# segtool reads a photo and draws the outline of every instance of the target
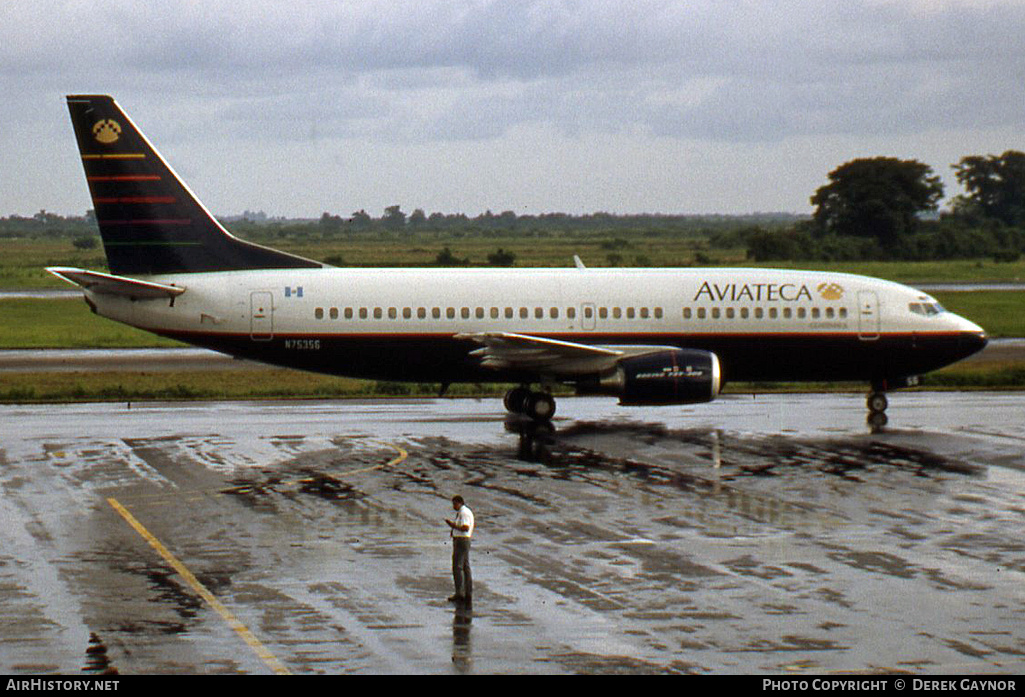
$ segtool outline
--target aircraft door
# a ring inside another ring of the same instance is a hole
[[[875,291],[858,291],[858,298],[859,305],[858,316],[859,339],[866,341],[879,339],[880,333],[880,320],[878,296]]]
[[[273,293],[266,291],[255,291],[250,293],[250,315],[251,341],[270,341],[273,337]]]

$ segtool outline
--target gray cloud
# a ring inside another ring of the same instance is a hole
[[[527,129],[547,129],[571,140],[585,135],[773,146],[799,138],[913,139],[932,131],[967,132],[1021,129],[1025,124],[1025,4],[1016,0],[867,0],[696,2],[564,0],[308,2],[197,0],[99,1],[5,0],[0,28],[0,84],[13,107],[49,125],[53,96],[72,91],[111,91],[126,104],[168,117],[154,125],[171,145],[244,139],[256,142],[315,142],[344,139],[412,146],[493,141]]]

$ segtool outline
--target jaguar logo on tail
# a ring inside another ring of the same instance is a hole
[[[122,130],[121,125],[116,121],[112,119],[105,119],[95,123],[92,128],[92,132],[96,140],[100,143],[106,145],[110,145],[116,142],[120,137]]]

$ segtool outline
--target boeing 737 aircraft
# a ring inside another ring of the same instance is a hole
[[[386,380],[429,382],[505,382],[517,385],[506,394],[505,407],[544,422],[556,412],[551,387],[566,383],[581,393],[614,395],[625,405],[684,404],[711,401],[726,381],[863,381],[870,384],[869,424],[885,425],[886,390],[911,384],[916,376],[954,362],[980,350],[988,341],[981,327],[942,308],[930,295],[896,283],[849,274],[742,268],[686,269],[588,269],[581,264],[565,269],[444,269],[338,268],[243,241],[223,229],[110,96],[74,95],[67,98],[110,273],[57,266],[48,271],[83,288],[86,302],[97,314],[164,336],[240,357],[321,373]]]

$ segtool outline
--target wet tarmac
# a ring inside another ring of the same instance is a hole
[[[624,409],[605,399],[561,399],[554,429],[532,430],[505,418],[499,400],[430,400],[263,403],[23,405],[0,407],[0,671],[8,673],[711,673],[1016,673],[1025,669],[1025,437],[1021,428],[1025,394],[893,393],[887,433],[868,433],[862,395],[745,395],[693,407]],[[475,593],[472,607],[450,605],[449,497],[464,495],[478,519],[472,553]]]

